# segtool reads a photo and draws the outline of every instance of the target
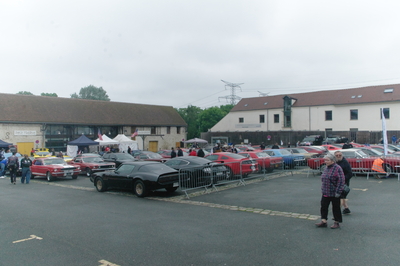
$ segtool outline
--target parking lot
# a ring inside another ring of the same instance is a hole
[[[29,185],[11,185],[9,179],[0,179],[1,207],[0,219],[2,259],[0,265],[338,265],[398,265],[400,261],[400,251],[398,243],[399,227],[397,210],[400,203],[399,192],[400,184],[396,178],[381,180],[359,176],[352,179],[349,205],[352,213],[344,217],[341,229],[315,228],[314,224],[319,220],[320,182],[318,175],[308,175],[304,172],[271,175],[268,180],[260,178],[248,179],[245,185],[234,183],[218,186],[218,191],[213,189],[193,191],[188,200],[181,190],[171,194],[162,190],[151,193],[148,198],[138,198],[129,192],[115,190],[102,193],[97,192],[88,178],[81,175],[77,180],[65,179],[49,182],[42,179],[33,179]]]

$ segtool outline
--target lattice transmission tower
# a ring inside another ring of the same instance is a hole
[[[227,87],[230,87],[231,93],[230,95],[219,97],[220,98],[224,98],[229,102],[230,99],[230,104],[234,105],[236,104],[236,100],[241,100],[241,97],[237,96],[235,92],[237,87],[238,88],[241,90],[240,84],[241,85],[245,83],[233,83],[222,80],[221,81],[225,83],[225,89],[227,89]]]

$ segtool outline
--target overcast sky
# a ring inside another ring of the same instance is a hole
[[[124,1],[80,0],[57,1],[51,0],[0,0],[0,93],[13,93],[28,91],[39,96],[42,92],[57,93],[59,97],[67,97],[89,85],[104,88],[112,101],[173,106],[177,108],[182,108],[192,105],[205,108],[229,103],[222,97],[232,94],[222,81],[244,84],[236,91],[236,95],[243,98],[260,96],[259,92],[271,95],[400,83],[400,15],[400,1],[356,1],[262,0],[258,1],[216,0],[128,0]]]

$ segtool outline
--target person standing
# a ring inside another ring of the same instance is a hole
[[[397,139],[396,135],[393,135],[392,138],[392,144],[395,145],[396,145]]]
[[[190,156],[197,156],[197,153],[195,149],[191,149],[193,150],[190,150],[189,155]]]
[[[26,180],[26,184],[29,184],[31,176],[31,172],[30,167],[32,164],[32,160],[27,156],[29,155],[25,154],[23,159],[21,161],[21,166],[22,172],[21,179],[21,183],[24,184]]]
[[[351,179],[353,175],[352,170],[350,165],[346,159],[343,155],[341,151],[337,151],[334,153],[337,161],[337,163],[342,169],[344,173],[345,179],[345,184],[350,187],[350,179]],[[347,199],[347,195],[345,196],[341,196],[341,207],[342,205],[344,209],[342,213],[343,214],[350,214],[351,212],[349,209]]]
[[[176,157],[176,152],[173,146],[171,149],[171,159]]]
[[[183,152],[181,148],[179,146],[178,149],[177,156],[179,157],[183,156]]]
[[[263,150],[265,149],[265,145],[263,141],[260,146],[260,149]]]
[[[128,146],[127,153],[131,155],[132,151],[130,147],[131,146]]]
[[[9,170],[10,174],[11,183],[16,184],[16,175],[17,171],[19,168],[19,162],[18,157],[14,154],[16,154],[15,150],[10,157],[8,159],[7,166]]]
[[[345,177],[342,169],[336,162],[335,156],[329,153],[323,158],[326,166],[321,176],[322,185],[321,190],[322,194],[320,211],[321,215],[321,222],[314,225],[318,227],[327,227],[327,222],[329,206],[332,201],[332,210],[334,218],[334,224],[329,228],[334,229],[340,228],[339,222],[340,224],[342,221],[342,215],[340,205],[340,197],[343,190],[345,181]]]
[[[3,155],[3,159],[0,162],[0,178],[5,178],[4,175],[5,177],[6,170],[7,160]]]
[[[197,153],[197,156],[200,157],[204,157],[205,155],[205,154],[202,148],[200,148]]]
[[[270,148],[273,149],[279,149],[278,143],[276,143]]]

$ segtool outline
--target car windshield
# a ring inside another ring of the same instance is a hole
[[[123,175],[128,175],[132,172],[135,167],[135,165],[127,164],[122,164],[116,171],[118,174]]]
[[[44,160],[44,165],[49,165],[62,164],[66,164],[66,163],[63,159],[59,158],[60,159],[54,159]]]
[[[160,154],[154,153],[146,153],[147,156],[151,159],[159,159],[163,158]]]
[[[132,156],[128,154],[122,153],[123,154],[118,154],[117,156],[118,160],[133,160],[133,157]]]
[[[267,153],[263,152],[257,152],[256,154],[258,158],[263,158],[270,157]]]
[[[150,173],[155,171],[156,168],[159,171],[170,172],[174,170],[170,168],[170,167],[162,163],[157,163],[155,164],[145,165],[140,168],[140,171],[148,172]]]
[[[240,159],[247,158],[245,156],[238,154],[237,154],[231,153],[233,154],[228,154],[226,155],[234,159]]]
[[[308,152],[304,149],[300,148],[293,149],[293,152],[296,153],[306,153]]]
[[[104,161],[99,157],[83,157],[82,160],[83,162],[88,163],[100,163]]]
[[[282,155],[291,155],[292,153],[290,151],[281,149],[282,150],[279,150]]]
[[[50,152],[36,152],[35,154],[38,156],[46,156],[50,154]]]

